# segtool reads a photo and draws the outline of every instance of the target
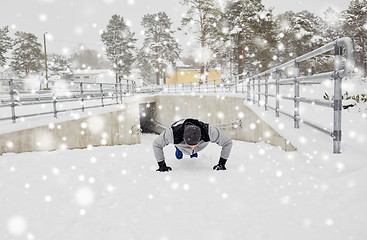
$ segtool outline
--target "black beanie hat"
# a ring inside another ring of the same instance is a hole
[[[184,129],[183,140],[184,138],[185,143],[192,146],[197,144],[200,142],[201,136],[201,131],[200,127],[199,127],[195,125],[186,125]]]

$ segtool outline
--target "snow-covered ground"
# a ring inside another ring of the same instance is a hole
[[[199,153],[199,158],[178,160],[174,159],[174,149],[172,145],[165,148],[167,164],[173,168],[172,172],[167,173],[156,172],[157,165],[154,158],[151,145],[156,135],[142,135],[142,144],[130,146],[108,146],[82,150],[60,150],[52,152],[46,152],[15,154],[5,154],[0,157],[0,239],[11,239],[67,240],[130,239],[272,239],[287,240],[302,239],[343,240],[348,239],[363,240],[367,235],[367,168],[356,171],[326,174],[317,167],[307,163],[305,156],[296,152],[286,152],[263,143],[255,144],[234,141],[233,151],[227,164],[228,171],[215,172],[212,168],[218,161],[220,149],[217,145],[211,144],[203,151]]]
[[[165,148],[167,164],[173,168],[173,172],[163,173],[155,171],[157,167],[152,150],[153,135],[142,135],[142,144],[130,146],[108,146],[82,150],[68,150],[15,154],[4,154],[0,159],[0,239],[54,240],[75,239],[161,239],[280,239],[364,240],[367,235],[367,150],[366,146],[367,132],[366,103],[343,112],[342,154],[332,154],[332,138],[302,124],[300,129],[293,129],[293,120],[285,116],[276,119],[273,111],[245,102],[255,112],[297,148],[297,152],[287,152],[263,143],[255,144],[235,141],[227,166],[228,171],[216,172],[211,169],[218,162],[220,147],[211,144],[194,159],[175,160],[173,145]],[[332,129],[332,110],[301,103],[300,116]],[[0,132],[7,132],[11,128],[31,127],[49,121],[54,117],[50,115],[41,119],[32,119],[14,124],[2,122]],[[320,98],[331,87],[326,84],[315,87],[301,87],[301,97]],[[281,101],[282,110],[292,113],[292,102]],[[81,112],[65,113],[60,119],[82,116]],[[103,109],[97,109],[92,111],[109,111],[117,107],[113,106]],[[292,95],[292,89],[282,88],[283,93]],[[365,91],[365,85],[356,89]]]

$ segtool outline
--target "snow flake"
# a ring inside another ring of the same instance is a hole
[[[172,184],[171,182],[171,187],[173,190],[177,190],[179,187],[179,183],[175,182],[173,182]]]
[[[14,143],[12,141],[8,141],[7,140],[6,145],[9,149],[12,149],[14,147]]]
[[[183,187],[184,190],[187,191],[190,189],[190,185],[188,184],[184,184]]]
[[[95,183],[95,178],[91,177],[88,179],[89,184],[90,183],[91,184]]]
[[[306,144],[307,143],[307,139],[303,136],[300,136],[299,138],[299,142],[302,144]]]
[[[307,228],[311,226],[312,223],[310,219],[308,218],[307,218],[303,220],[303,226]]]
[[[45,201],[47,202],[51,202],[52,200],[51,196],[47,195],[46,197],[45,195]]]
[[[60,174],[60,170],[58,168],[54,168],[53,167],[52,172],[54,175],[59,175]]]
[[[84,209],[82,209],[79,211],[80,215],[84,216],[86,214],[86,210]]]
[[[85,207],[89,206],[93,204],[95,198],[95,194],[93,190],[89,187],[82,187],[77,190],[75,194],[75,199],[78,205]]]
[[[27,240],[34,240],[35,238],[35,236],[31,233],[27,233],[26,238],[27,236]]]
[[[47,21],[47,15],[45,14],[40,14],[39,19],[42,23],[43,22]]]
[[[107,191],[111,193],[115,192],[116,188],[116,187],[110,184],[106,186]]]
[[[340,172],[344,170],[345,169],[345,165],[343,163],[339,162],[338,163],[337,161],[336,166],[338,170],[338,172]]]
[[[222,199],[228,199],[228,194],[226,193],[222,193],[221,195]]]
[[[258,155],[264,155],[265,154],[265,150],[263,149],[259,149],[258,153],[260,154]]]
[[[290,196],[288,195],[283,197],[282,196],[281,203],[283,205],[289,205],[290,201]]]
[[[28,227],[28,225],[26,219],[22,216],[13,216],[8,220],[7,225],[8,231],[13,235],[19,236],[24,234]]]
[[[97,158],[95,157],[91,157],[90,162],[92,163],[96,163],[97,162]]]
[[[282,177],[283,174],[282,171],[278,170],[276,173],[277,178],[278,177]]]
[[[224,117],[224,113],[222,112],[217,112],[217,116],[219,119],[223,119]]]
[[[327,218],[325,222],[326,224],[326,225],[330,226],[334,225],[334,223],[333,219],[329,218],[328,219]]]
[[[251,123],[250,125],[250,129],[254,130],[256,128],[256,124],[255,123]]]
[[[215,184],[216,182],[216,178],[214,176],[210,176],[208,179],[210,183]]]

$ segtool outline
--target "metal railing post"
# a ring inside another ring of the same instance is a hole
[[[250,82],[250,78],[247,78],[247,100],[249,103],[251,99],[250,94],[251,89]]]
[[[252,96],[253,100],[253,104],[257,103],[256,102],[255,98],[256,98],[255,94],[256,90],[255,86],[256,88],[255,83],[255,77],[253,80],[253,86],[252,87],[253,91]]]
[[[264,103],[265,110],[269,110],[267,109],[268,99],[268,75],[265,75],[265,105]]]
[[[280,98],[280,94],[279,96],[280,92],[279,84],[278,82],[280,78],[280,73],[278,69],[275,70],[276,74],[276,82],[275,80],[276,86],[276,93],[275,97],[276,101],[275,111],[276,113],[276,117],[279,117],[280,116],[279,112],[279,108],[280,104],[279,105]]]
[[[299,82],[297,78],[299,77],[300,73],[300,66],[299,62],[295,62],[295,69],[294,86],[294,128],[299,128],[299,119],[298,121],[299,113],[299,100],[297,99],[300,95],[299,94]]]
[[[118,84],[116,83],[115,85],[115,89],[116,101],[117,105],[119,103],[118,100]]]
[[[101,99],[101,103],[102,105],[100,106],[104,107],[104,103],[103,92],[103,87],[102,83],[100,83],[100,87]]]
[[[342,65],[342,54],[343,48],[339,46],[336,43],[335,47],[334,66],[334,112],[333,135],[333,153],[341,153],[341,140],[342,132],[341,128],[342,112],[342,78],[336,73],[343,68]]]
[[[9,91],[11,104],[11,108],[12,122],[15,123],[16,121],[15,109],[14,92],[14,82],[11,78],[9,81]]]
[[[122,88],[122,83],[121,82],[119,83],[120,89],[120,103],[122,103],[122,93],[123,95]]]
[[[54,117],[57,118],[57,102],[55,94],[55,83],[56,82],[52,81],[52,85],[53,101],[54,113]]]
[[[235,78],[235,93],[237,93],[237,89],[238,91],[237,86],[238,80],[237,82],[237,77],[235,75],[234,80]]]
[[[257,87],[258,91],[258,106],[260,106],[261,95],[260,94],[261,89],[260,84],[261,78],[259,75],[258,80],[258,89]]]
[[[84,99],[83,92],[84,94],[83,87],[83,82],[80,82],[80,86],[81,100],[82,110],[84,113]]]

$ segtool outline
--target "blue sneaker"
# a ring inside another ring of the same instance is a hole
[[[195,153],[191,155],[190,154],[190,158],[197,158],[199,156],[197,155],[199,154]]]
[[[175,155],[177,159],[182,159],[183,158],[183,154],[176,146],[176,150]]]

